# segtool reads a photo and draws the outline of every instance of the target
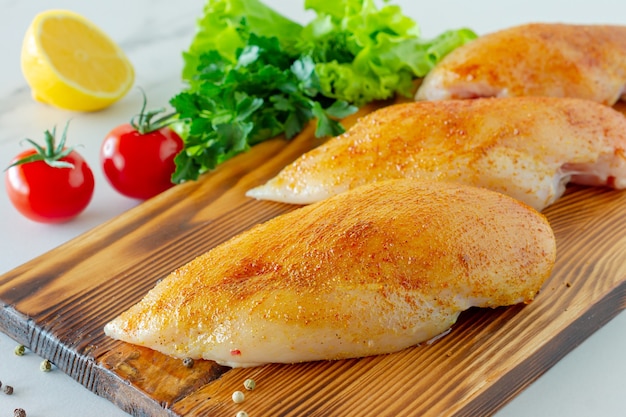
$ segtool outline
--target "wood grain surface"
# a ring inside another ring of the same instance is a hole
[[[159,280],[179,266],[251,226],[296,208],[289,205],[251,200],[243,196],[246,190],[268,179],[303,152],[321,143],[309,129],[290,142],[279,138],[256,146],[251,152],[238,156],[199,181],[177,186],[139,206],[0,277],[0,330],[45,358],[93,392],[107,398],[134,416],[233,416],[243,408],[252,416],[488,416],[497,410],[626,306],[626,193],[600,188],[570,187],[564,197],[545,211],[557,237],[558,256],[554,272],[532,304],[493,309],[472,309],[463,313],[449,334],[429,344],[423,344],[398,353],[360,359],[232,369],[206,361],[196,361],[192,368],[162,354],[106,338],[102,330],[105,323],[139,300]],[[258,388],[247,393],[244,404],[235,404],[231,398],[232,391],[243,390],[243,380],[254,377]],[[349,126],[356,120],[357,114],[345,122]]]

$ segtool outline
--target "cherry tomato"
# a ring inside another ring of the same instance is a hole
[[[101,146],[100,155],[101,164],[105,176],[114,189],[126,196],[139,199],[148,199],[168,189],[174,185],[171,178],[176,168],[174,158],[183,148],[183,140],[168,125],[172,120],[172,115],[163,116],[154,122],[152,118],[163,110],[146,112],[146,97],[143,93],[143,105],[140,113],[133,118],[131,122],[118,126],[108,133]]]
[[[183,143],[180,137],[168,127],[163,127],[159,129],[141,134],[132,124],[127,123],[114,128],[106,137],[101,147],[100,156],[103,171],[110,184],[119,192],[126,196],[139,199],[148,199],[166,190],[174,185],[170,179],[175,170],[174,157],[183,149]]]
[[[35,147],[21,153],[15,157],[5,173],[5,184],[8,195],[12,203],[21,214],[34,221],[46,223],[58,223],[68,221],[82,212],[89,204],[93,195],[95,182],[92,171],[82,156],[72,149],[64,147],[66,130],[58,147],[54,145],[54,129],[52,133],[46,130],[46,148],[41,147],[32,141],[28,140]]]

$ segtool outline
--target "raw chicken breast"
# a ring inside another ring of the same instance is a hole
[[[609,105],[613,104],[623,95],[626,82],[626,26],[547,24],[527,24],[488,34],[454,50],[438,63],[425,78],[416,95],[416,99],[423,100],[487,97],[529,96],[549,96],[583,98]]]
[[[205,358],[233,367],[244,367],[273,362],[288,363],[358,357],[394,352],[430,339],[450,329],[461,312],[472,306],[495,307],[531,301],[551,272],[555,259],[555,238],[544,216],[524,204],[501,194],[460,184],[396,180],[371,184],[318,203],[294,210],[255,227],[218,246],[175,271],[146,295],[144,299],[106,325],[105,334],[130,343],[145,346],[178,358]]]
[[[396,178],[410,178],[453,181],[484,187],[510,195],[541,211],[562,195],[568,182],[590,185],[604,185],[621,189],[626,187],[626,117],[612,108],[582,99],[519,97],[416,102],[385,107],[362,118],[347,132],[304,154],[268,182],[247,192],[249,197],[298,204],[309,204],[374,181]]]

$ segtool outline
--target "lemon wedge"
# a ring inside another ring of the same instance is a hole
[[[124,52],[111,38],[89,20],[77,13],[66,10],[49,10],[36,15],[27,30],[23,42],[21,54],[21,64],[22,72],[31,89],[34,99],[63,109],[77,111],[95,111],[109,106],[123,97],[134,83],[134,69]]]

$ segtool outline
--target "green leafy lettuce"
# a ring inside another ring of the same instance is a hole
[[[390,98],[397,94],[409,96],[413,91],[413,80],[425,75],[448,52],[477,36],[469,29],[448,31],[432,40],[421,40],[416,22],[403,14],[398,6],[388,5],[378,8],[374,0],[306,0],[304,6],[317,14],[307,25],[301,25],[283,16],[258,0],[208,0],[203,15],[198,21],[196,34],[188,50],[184,52],[183,78],[188,87],[169,101],[184,124],[177,125],[186,146],[176,159],[177,169],[173,176],[174,183],[197,179],[200,174],[212,170],[219,164],[263,141],[281,134],[291,138],[298,133],[312,120],[316,120],[316,136],[335,136],[344,131],[338,120],[356,111],[357,107],[372,101]]]
[[[258,0],[208,0],[204,8],[202,17],[196,22],[196,32],[188,50],[183,53],[184,64],[182,78],[187,81],[192,82],[198,69],[199,61],[199,56],[209,51],[216,50],[225,58],[235,62],[237,50],[245,46],[247,38],[241,32],[241,23],[244,18],[248,29],[257,35],[268,37],[276,37],[280,40],[282,49],[293,51],[293,45],[303,26],[281,15]],[[294,36],[285,36],[292,33]]]
[[[305,7],[316,12],[318,16],[303,29],[298,47],[302,53],[310,54],[316,62],[316,72],[320,80],[323,94],[359,105],[375,100],[386,99],[398,94],[411,95],[414,78],[424,77],[440,59],[453,49],[476,37],[475,33],[468,29],[448,31],[434,39],[428,40],[420,38],[418,25],[410,18],[404,15],[398,5],[385,5],[379,9],[374,0],[346,0],[342,1],[306,0]]]

